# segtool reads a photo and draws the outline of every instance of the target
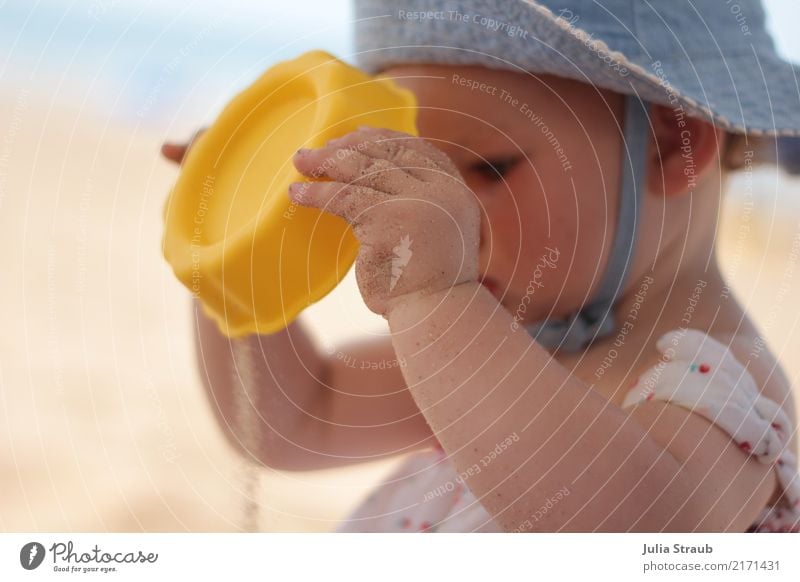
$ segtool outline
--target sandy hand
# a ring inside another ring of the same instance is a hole
[[[361,244],[356,264],[356,276],[363,299],[371,311],[385,316],[393,305],[415,293],[432,293],[478,278],[479,208],[474,196],[464,183],[455,166],[445,154],[426,141],[403,133],[382,129],[362,127],[317,149],[298,151],[293,160],[298,171],[311,178],[325,178],[331,181],[294,183],[290,186],[289,197],[298,204],[321,209],[341,217],[349,222]]]

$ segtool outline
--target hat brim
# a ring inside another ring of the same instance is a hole
[[[683,109],[687,115],[705,118],[731,132],[755,135],[800,135],[800,69],[775,55],[746,46],[732,54],[681,55],[668,59],[654,59],[641,51],[631,55],[610,49],[605,41],[556,15],[548,8],[535,2],[522,0],[502,5],[505,17],[526,31],[524,40],[479,29],[466,30],[464,25],[438,20],[409,23],[399,22],[393,14],[366,14],[357,24],[357,63],[372,73],[394,64],[442,62],[453,64],[478,64],[491,67],[562,76],[626,94],[635,94],[651,102]],[[436,45],[420,42],[421,38],[438,40]],[[392,29],[387,35],[387,23]]]

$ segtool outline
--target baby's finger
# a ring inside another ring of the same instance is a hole
[[[178,164],[182,163],[187,153],[192,147],[196,141],[206,130],[204,128],[195,132],[191,139],[186,144],[178,144],[166,142],[161,146],[161,152],[164,157]]]
[[[364,221],[366,213],[381,204],[394,199],[392,196],[368,187],[338,182],[296,182],[289,185],[289,196],[292,201],[302,206],[313,207],[341,217],[354,225],[360,224]]]
[[[380,144],[384,141],[391,141],[410,149],[417,151],[421,154],[431,159],[444,170],[449,173],[455,175],[459,175],[458,169],[452,160],[441,150],[428,140],[401,132],[385,128],[375,128],[367,126],[360,126],[358,130],[350,135],[355,135],[358,140],[358,136],[371,137],[373,141]]]
[[[327,146],[316,150],[300,150],[294,157],[294,166],[304,175],[314,178],[326,177],[334,181],[356,184],[391,194],[407,194],[410,190],[421,186],[421,182],[386,159],[370,157],[350,149],[335,149]]]
[[[389,137],[382,137],[378,139],[368,139],[358,132],[354,132],[340,138],[327,142],[339,148],[353,150],[375,159],[385,159],[391,162],[400,169],[410,174],[419,180],[428,182],[452,175],[426,154],[421,152],[421,148],[409,147],[410,140],[401,138]]]
[[[167,159],[175,163],[180,164],[184,157],[187,149],[186,145],[168,143],[164,143],[161,147],[161,154]]]

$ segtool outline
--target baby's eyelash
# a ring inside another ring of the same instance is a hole
[[[482,161],[473,165],[471,169],[475,172],[489,179],[497,181],[502,180],[505,176],[521,158],[517,157],[506,158]]]

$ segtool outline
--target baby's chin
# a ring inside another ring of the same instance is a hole
[[[499,283],[495,280],[491,278],[485,276],[481,278],[480,283],[494,296],[499,299],[502,294],[502,289]]]
[[[514,292],[514,290],[508,287],[507,283],[502,283],[495,279],[487,278],[483,278],[480,282],[502,305],[508,309],[516,308],[520,303],[520,299],[521,295]]]
[[[521,325],[531,325],[547,315],[538,316],[543,313],[547,314],[551,308],[542,304],[542,300],[545,299],[544,295],[537,297],[535,293],[526,293],[526,288],[517,289],[506,282],[500,282],[496,279],[484,277],[480,282],[498,301],[504,308],[510,312]]]

